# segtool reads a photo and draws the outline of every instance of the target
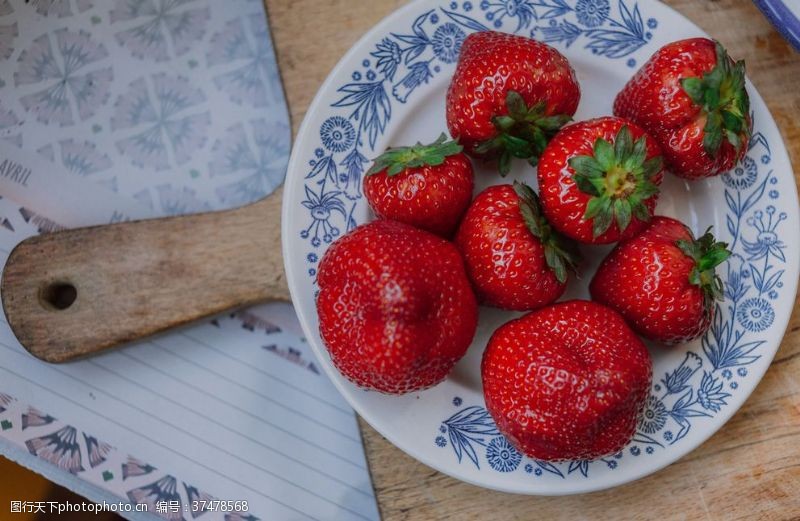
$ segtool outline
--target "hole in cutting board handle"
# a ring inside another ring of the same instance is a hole
[[[77,291],[74,285],[68,282],[53,282],[43,287],[40,293],[40,299],[46,307],[56,310],[66,310],[74,303],[77,297]]]

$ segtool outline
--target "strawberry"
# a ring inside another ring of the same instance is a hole
[[[409,147],[391,148],[377,158],[364,179],[364,191],[370,206],[378,217],[400,221],[445,237],[451,237],[471,200],[474,183],[472,165],[456,141],[447,141],[443,133],[436,142],[426,145],[419,144]]]
[[[597,244],[614,242],[632,236],[646,226],[654,211],[663,174],[659,145],[643,129],[622,119],[613,117],[602,117],[568,125],[551,140],[542,156],[538,169],[538,180],[544,213],[554,227],[562,233],[580,242]]]
[[[334,364],[343,375],[359,386],[386,393],[401,394],[430,387],[444,379],[472,342],[477,323],[477,303],[466,276],[462,259],[455,246],[435,235],[396,221],[380,220],[355,228],[332,244],[321,260],[318,275],[319,294],[317,299],[320,333]]]
[[[491,31],[471,33],[463,42],[457,66],[446,96],[446,119],[451,135],[463,145],[467,153],[475,157],[496,161],[503,176],[509,172],[512,157],[523,158],[535,164],[550,137],[575,114],[580,97],[580,90],[574,71],[565,57],[547,44],[526,37]]]
[[[532,458],[545,461],[590,460],[618,452],[631,440],[635,432],[638,418],[650,390],[652,368],[649,352],[617,312],[594,302],[573,300],[559,303],[530,313],[503,325],[493,334],[483,355],[481,371],[486,405],[498,428],[519,451]]]
[[[694,238],[690,230],[681,222],[671,218],[659,216],[654,218],[648,228],[634,238],[621,243],[605,258],[590,284],[591,298],[618,311],[638,333],[647,338],[668,344],[680,343],[702,336],[710,325],[714,309],[714,300],[722,297],[723,285],[714,268],[727,259],[730,254],[725,243],[716,242],[709,230],[699,239]]]
[[[720,43],[706,38],[693,38],[670,43],[658,50],[642,67],[617,95],[614,104],[614,114],[631,120],[643,127],[657,139],[663,150],[668,167],[674,174],[687,179],[693,179],[717,175],[734,167],[747,151],[751,129],[749,98],[745,86],[745,65],[743,61],[734,62]]]
[[[456,241],[464,257],[468,274],[479,298],[484,304],[505,309],[525,311],[538,308],[554,301],[564,293],[570,268],[574,270],[580,258],[571,242],[565,240],[551,228],[541,213],[538,197],[530,187],[520,183],[490,186],[477,196],[468,210],[458,230]]]

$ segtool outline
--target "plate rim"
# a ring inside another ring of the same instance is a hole
[[[714,427],[671,452],[674,456],[652,465],[644,466],[641,471],[636,467],[626,474],[621,473],[605,482],[592,485],[591,481],[582,486],[544,491],[532,490],[528,487],[510,487],[473,479],[468,475],[453,472],[445,466],[438,464],[436,460],[414,450],[414,445],[403,441],[392,432],[378,427],[377,421],[364,412],[361,402],[351,396],[352,389],[346,387],[339,379],[334,366],[327,362],[321,364],[336,388],[362,419],[393,445],[412,458],[437,471],[461,481],[483,488],[509,493],[536,496],[561,496],[587,493],[614,488],[649,476],[676,462],[695,450],[721,429],[744,404],[762,381],[784,339],[791,317],[793,307],[790,307],[784,325],[773,330],[778,339],[772,352],[764,354],[770,358],[758,371],[753,371],[756,383],[748,394],[740,394],[722,411],[715,416]],[[300,141],[300,137],[308,133],[313,115],[319,110],[328,91],[350,61],[379,36],[385,33],[393,20],[405,17],[422,9],[429,4],[427,0],[414,0],[392,11],[382,18],[360,37],[337,62],[318,89],[305,114],[294,140],[294,145]],[[291,172],[300,170],[306,159],[299,147],[293,146],[284,186],[281,214],[281,247],[290,295],[293,303],[303,299],[299,285],[301,267],[291,264],[290,218],[295,209],[288,202],[295,199],[289,196],[300,190],[301,182],[289,183]],[[780,146],[772,155],[783,154],[788,165],[795,189],[793,196],[794,206],[788,199],[784,204],[793,208],[794,213],[800,220],[800,204],[790,156],[782,135],[768,106],[748,77],[747,84],[751,98],[757,98],[763,105],[770,117],[766,128],[779,139]],[[302,306],[295,306],[301,327],[317,358],[327,352],[313,340],[319,333],[309,328],[310,321]],[[637,0],[640,2],[654,4],[676,16],[698,36],[713,38],[709,34],[680,12],[659,0]],[[795,302],[800,281],[795,275],[789,281],[790,286],[785,298]],[[796,276],[800,272],[800,243],[787,245],[794,250],[796,262],[793,267]]]

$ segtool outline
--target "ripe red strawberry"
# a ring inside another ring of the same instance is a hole
[[[370,206],[378,217],[400,221],[445,237],[451,237],[471,200],[474,183],[472,166],[466,155],[461,152],[462,147],[454,141],[447,141],[443,133],[438,140],[428,145],[419,144],[409,147],[391,148],[378,157],[364,179],[364,191]]]
[[[387,393],[399,394],[424,389],[440,382],[464,354],[475,333],[477,321],[477,305],[464,270],[462,258],[454,245],[432,234],[395,221],[379,220],[356,228],[333,243],[321,260],[318,276],[319,292],[317,303],[321,335],[334,364],[343,375],[359,386]]]
[[[569,237],[585,243],[610,243],[632,236],[646,226],[654,211],[663,174],[659,145],[639,127],[622,119],[613,117],[602,117],[565,126],[551,141],[541,158],[538,169],[540,195],[544,212],[553,227]]]
[[[520,183],[490,186],[478,195],[468,210],[458,230],[456,241],[464,257],[468,274],[479,298],[484,304],[510,310],[532,310],[553,302],[563,294],[570,269],[574,270],[580,258],[572,243],[565,240],[551,228],[541,213],[538,197],[530,187]]]
[[[446,119],[451,135],[463,145],[468,154],[488,160],[497,160],[500,172],[504,175],[510,170],[511,156],[526,159],[534,165],[551,136],[575,114],[580,97],[580,89],[573,70],[565,57],[547,44],[526,37],[491,31],[471,33],[463,42],[458,62],[446,97]]]
[[[590,460],[618,452],[630,441],[635,432],[638,418],[650,390],[652,371],[650,356],[644,345],[615,311],[594,302],[573,300],[547,307],[506,323],[493,334],[485,351],[482,362],[482,376],[486,405],[498,428],[516,448],[529,457],[544,461]]]
[[[723,286],[714,268],[726,260],[730,254],[725,243],[717,242],[709,230],[696,241],[689,229],[678,220],[657,215],[643,232],[630,240],[621,243],[605,258],[590,284],[590,292],[593,299],[618,311],[638,333],[647,338],[669,344],[681,343],[702,336],[710,325],[714,309],[714,300],[722,296]]]
[[[749,99],[745,86],[745,61],[734,62],[720,43],[704,38],[692,38],[671,43],[659,49],[625,86],[615,99],[614,114],[631,120],[643,127],[657,139],[662,148],[670,171],[679,176],[690,179],[717,175],[734,167],[747,151],[751,127]]]

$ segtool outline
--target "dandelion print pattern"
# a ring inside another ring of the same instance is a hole
[[[650,395],[647,400],[645,407],[639,419],[639,429],[648,434],[652,434],[663,428],[666,422],[668,413],[664,404],[657,397]]]
[[[745,190],[751,187],[755,182],[758,174],[756,161],[749,156],[745,156],[743,160],[734,169],[723,174],[722,177],[723,182],[729,187],[736,190]]]
[[[60,18],[70,16],[74,14],[71,4],[72,4],[72,0],[39,0],[36,4],[36,12],[44,16],[56,16]],[[91,8],[93,4],[91,0],[75,0],[75,5],[77,12],[81,13]]]
[[[76,32],[60,29],[51,34],[44,34],[35,39],[30,47],[22,52],[18,59],[18,69],[14,74],[15,87],[41,84],[43,88],[21,98],[20,102],[26,110],[35,114],[38,121],[46,124],[57,123],[61,126],[74,125],[76,112],[81,121],[85,121],[95,114],[98,108],[106,103],[113,76],[112,67],[101,67],[98,63],[108,58],[108,52],[102,44],[95,43],[85,31]],[[52,46],[55,39],[55,52]]]
[[[578,0],[575,10],[578,21],[584,26],[592,28],[599,26],[606,20],[610,12],[609,0]]]
[[[10,403],[14,400],[11,396],[4,393],[0,393],[0,413],[4,412]]]
[[[521,454],[512,446],[508,442],[505,437],[496,437],[489,442],[486,451],[486,458],[490,466],[494,469],[500,472],[510,472],[515,470],[518,466],[522,458]]]
[[[133,165],[161,170],[185,163],[191,159],[193,153],[205,145],[210,125],[210,114],[205,103],[207,99],[201,90],[192,86],[187,78],[160,73],[148,78],[141,78],[132,82],[127,91],[116,100],[111,125],[113,131],[129,131],[134,134],[115,142],[120,153],[129,157]]]
[[[66,426],[51,434],[27,440],[25,444],[29,452],[34,455],[57,466],[61,469],[74,474],[84,471],[80,449],[77,440],[77,431],[74,427]]]
[[[216,193],[222,203],[228,206],[238,206],[263,198],[281,184],[285,174],[290,145],[290,128],[282,122],[268,122],[262,118],[245,124],[240,123],[228,129],[224,137],[215,142],[211,151],[213,160],[209,165],[210,177],[225,176],[238,179],[233,182],[217,187]]]
[[[766,300],[762,298],[749,298],[742,303],[737,312],[737,318],[740,324],[747,330],[753,332],[760,332],[770,327],[774,320],[775,314],[770,303]]]
[[[209,502],[214,500],[215,498],[209,494],[198,490],[196,487],[191,486],[184,482],[183,485],[184,486],[189,503],[192,507],[192,517],[197,518],[210,509],[210,505]],[[201,509],[194,509],[194,505],[200,505],[204,507]]]
[[[19,35],[17,23],[15,23],[8,25],[0,25],[0,59],[8,59],[14,51],[14,40]]]
[[[30,427],[35,427],[47,425],[55,421],[55,418],[40,411],[33,407],[29,407],[27,412],[22,414],[21,418],[22,422],[22,431]]]
[[[4,108],[0,102],[0,139],[5,141],[18,147],[22,147],[21,122],[14,113],[13,111]]]
[[[179,189],[169,185],[164,185],[156,187],[160,205],[164,215],[168,216],[209,211],[212,209],[208,203],[197,198],[195,191],[187,187]]]
[[[215,75],[214,82],[217,88],[226,93],[234,103],[258,107],[263,107],[282,101],[282,90],[279,73],[276,67],[272,43],[264,17],[259,13],[244,20],[236,19],[227,23],[224,30],[211,37],[210,50],[207,54],[207,65],[215,69],[229,69],[225,72]]]
[[[105,461],[107,456],[113,449],[113,447],[107,443],[98,441],[97,438],[85,434],[83,434],[86,445],[90,466],[93,468],[97,467]]]
[[[99,152],[95,144],[84,140],[79,140],[68,139],[60,141],[57,145],[58,153],[59,157],[58,161],[68,170],[76,174],[84,176],[108,170],[112,167],[112,162],[107,154]],[[55,147],[52,145],[48,145],[37,150],[41,155],[54,162],[57,161]]]
[[[181,503],[181,498],[177,490],[177,481],[174,477],[167,475],[157,481],[145,486],[128,491],[127,495],[130,500],[137,504],[145,504],[149,506],[148,511],[156,512],[156,504],[160,502],[168,503],[171,501],[177,501]],[[165,519],[178,521],[183,519],[182,514],[183,509],[182,507],[176,512],[170,512],[166,514],[161,514]]]
[[[157,469],[151,465],[147,464],[136,458],[129,456],[127,462],[122,464],[122,469],[123,481],[129,477],[133,477],[145,475],[152,472]]]
[[[167,60],[174,56],[180,56],[188,52],[205,34],[210,15],[208,7],[191,7],[195,0],[118,0],[110,13],[111,24],[124,24],[133,26],[119,32],[115,35],[118,42],[129,50],[132,55],[140,59],[152,59],[158,62]]]
[[[444,63],[454,63],[457,59],[461,49],[461,46],[466,36],[464,32],[457,26],[451,23],[447,23],[436,29],[432,38],[433,53]]]

